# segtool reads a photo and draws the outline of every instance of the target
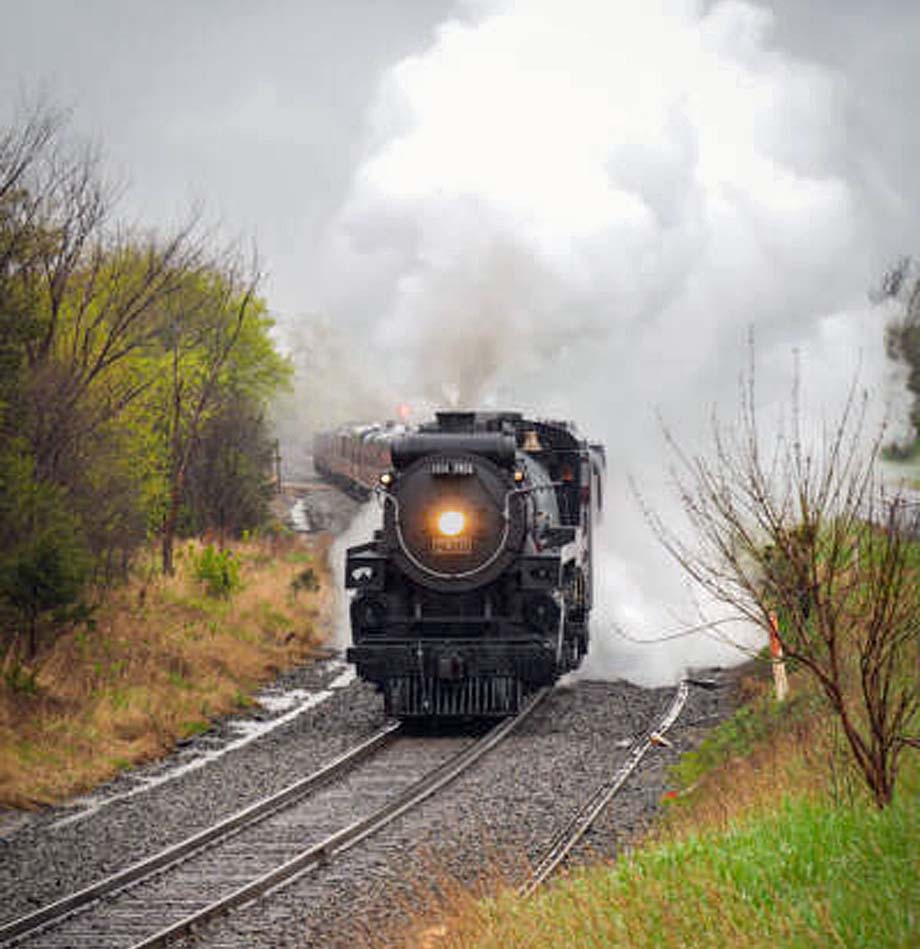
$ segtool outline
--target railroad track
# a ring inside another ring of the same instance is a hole
[[[529,897],[552,875],[621,789],[647,752],[654,744],[661,743],[666,732],[673,726],[683,709],[689,694],[690,682],[684,678],[680,683],[668,708],[660,720],[631,745],[621,766],[606,780],[602,782],[582,805],[568,824],[563,827],[550,842],[546,851],[532,872],[530,877],[519,889],[520,896]]]
[[[314,774],[186,840],[93,885],[0,928],[0,945],[35,946],[64,949],[120,947],[139,949],[167,945],[214,918],[256,898],[335,858],[417,805],[464,772],[511,733],[541,702],[549,690],[534,693],[519,715],[500,723],[479,739],[440,739],[436,742],[405,736],[399,725],[391,725]]]

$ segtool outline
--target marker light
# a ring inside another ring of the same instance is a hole
[[[445,536],[452,537],[459,535],[464,529],[466,525],[466,517],[461,511],[449,510],[441,513],[437,519],[437,526],[440,533]]]
[[[520,469],[516,469],[513,474],[513,480],[519,484],[523,482],[525,478],[525,473]]]
[[[380,483],[385,487],[389,487],[393,482],[393,476],[391,472],[388,471],[381,474],[379,478]]]

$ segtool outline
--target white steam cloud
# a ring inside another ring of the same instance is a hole
[[[840,131],[848,89],[840,77],[771,46],[771,13],[754,3],[731,0],[707,7],[691,0],[587,0],[468,4],[465,17],[443,25],[431,49],[401,62],[386,75],[373,118],[374,145],[335,224],[326,270],[325,303],[379,367],[374,380],[391,403],[410,397],[477,407],[498,406],[570,418],[607,444],[610,474],[590,672],[662,682],[689,666],[737,659],[738,652],[703,635],[650,648],[615,636],[615,623],[637,638],[651,638],[698,618],[676,568],[658,551],[626,487],[625,472],[632,472],[655,507],[666,513],[671,503],[655,411],[693,448],[713,404],[733,409],[750,327],[756,332],[760,396],[769,405],[789,395],[793,349],[799,350],[811,406],[830,409],[857,369],[868,386],[883,375],[881,320],[863,302],[879,263],[866,249],[880,222],[867,223],[868,185],[847,171]]]

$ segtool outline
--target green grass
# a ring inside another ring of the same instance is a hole
[[[206,733],[211,727],[210,721],[206,720],[193,720],[184,722],[180,725],[180,733],[183,738],[188,738]]]
[[[690,837],[638,851],[612,867],[599,867],[578,873],[527,904],[508,895],[477,905],[473,939],[456,932],[447,946],[788,946],[905,947],[918,945],[920,937],[920,800],[916,765],[897,802],[883,812],[868,804],[845,807],[805,800],[787,800],[773,813],[742,820],[727,831]]]
[[[287,553],[284,558],[285,562],[289,564],[299,564],[308,565],[313,563],[314,557],[310,552],[302,549],[294,549]]]
[[[794,694],[785,702],[779,703],[769,693],[740,708],[729,718],[712,729],[697,749],[686,753],[670,770],[674,783],[685,789],[694,785],[702,776],[718,767],[731,758],[748,756],[761,743],[796,723],[804,720],[820,703],[814,694],[799,692]]]

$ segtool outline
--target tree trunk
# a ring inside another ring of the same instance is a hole
[[[161,548],[162,552],[162,566],[164,574],[168,576],[173,576],[175,572],[174,559],[174,541],[181,503],[183,480],[184,472],[180,470],[175,476],[171,490],[169,507],[163,523]]]

